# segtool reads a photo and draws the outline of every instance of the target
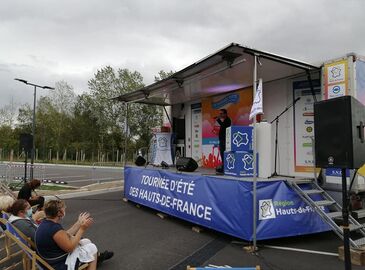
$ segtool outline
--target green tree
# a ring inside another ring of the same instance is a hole
[[[49,98],[48,112],[51,119],[50,127],[54,135],[54,146],[57,151],[67,148],[70,141],[70,127],[74,111],[76,100],[76,96],[72,87],[66,81],[60,81],[55,83],[55,91],[50,91]]]
[[[94,160],[96,159],[95,155],[100,147],[99,140],[101,132],[101,129],[92,111],[92,106],[93,100],[89,94],[84,93],[77,98],[74,109],[73,117],[70,130],[69,130],[71,138],[71,146],[75,149],[79,148],[85,150],[87,155],[87,159]]]
[[[128,127],[125,127],[126,105],[112,99],[128,92],[134,91],[143,87],[143,77],[139,72],[126,69],[122,69],[114,70],[112,67],[108,66],[97,71],[94,78],[89,81],[89,85],[91,101],[90,107],[101,129],[101,138],[100,138],[102,150],[107,141],[112,148],[123,148],[125,136],[129,138],[128,144],[129,148],[134,148],[134,145],[140,145],[147,146],[150,138],[150,128],[161,122],[161,112],[154,106],[150,106],[139,104],[128,104]]]
[[[33,109],[32,109],[30,104],[26,103],[20,106],[18,112],[18,116],[17,118],[18,122],[17,127],[25,133],[31,133],[32,127],[32,120],[33,114],[32,116]]]
[[[37,101],[36,112],[35,143],[35,148],[41,150],[41,156],[45,159],[47,154],[47,150],[51,149],[59,153],[70,145],[70,127],[73,115],[73,112],[76,100],[76,96],[73,91],[72,87],[64,81],[56,82],[55,90],[49,92],[47,96],[40,97]],[[30,133],[32,129],[33,111],[29,104],[25,104],[20,107],[18,115],[18,126],[19,132]]]
[[[16,117],[16,113],[17,107],[16,109],[17,104],[12,99],[9,104],[7,104],[0,108],[0,126],[7,126],[14,127],[14,125]]]
[[[165,79],[171,76],[176,72],[172,71],[169,71],[167,72],[163,70],[160,70],[157,75],[154,76],[154,78],[155,82]]]

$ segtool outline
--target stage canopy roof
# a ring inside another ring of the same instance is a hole
[[[288,78],[309,71],[318,70],[319,67],[277,55],[242,46],[238,44],[232,43],[219,51],[175,73],[169,77],[135,91],[119,96],[114,99],[125,103],[134,102],[167,106],[191,101],[252,86],[253,82],[254,58],[254,54],[258,56],[257,74],[257,78],[262,78],[264,83],[284,78]]]

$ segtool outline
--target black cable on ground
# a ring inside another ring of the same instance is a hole
[[[259,251],[254,252],[250,253],[255,256],[259,259],[260,263],[260,264],[262,263],[268,268],[265,268],[260,265],[262,269],[277,270],[283,270],[283,269],[274,264],[273,264],[269,262],[261,255]],[[252,242],[248,242],[246,243],[250,246],[252,246]],[[258,245],[258,248],[262,248],[264,247],[259,247]],[[240,243],[239,245],[241,245]]]
[[[274,264],[267,261],[259,252],[255,252],[254,255],[259,258],[260,262],[262,261],[264,265],[265,264],[270,270],[282,270],[284,269]],[[264,267],[261,268],[265,269]]]
[[[169,268],[169,270],[186,270],[187,265],[196,266],[202,265],[211,258],[219,251],[225,247],[228,243],[227,241],[220,237],[218,237],[209,242],[199,249],[197,250],[193,253],[176,264]]]

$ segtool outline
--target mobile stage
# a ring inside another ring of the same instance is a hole
[[[163,106],[168,118],[174,135],[172,145],[166,144],[167,140],[163,141],[162,147],[168,146],[165,153],[156,158],[155,165],[160,165],[161,160],[173,164],[176,157],[172,156],[166,161],[166,154],[179,152],[182,156],[191,157],[199,163],[200,168],[193,173],[181,173],[172,168],[166,169],[157,169],[150,167],[126,167],[124,196],[130,200],[191,222],[247,240],[252,240],[257,235],[257,239],[265,239],[314,233],[329,230],[329,226],[313,210],[292,188],[291,181],[317,177],[318,171],[314,167],[313,142],[314,133],[313,102],[328,98],[331,85],[323,84],[325,79],[330,81],[331,69],[343,71],[355,61],[349,58],[320,67],[235,44],[231,44],[219,51],[175,73],[169,77],[138,90],[115,98],[124,103],[128,112],[128,104],[135,102]],[[227,110],[233,126],[253,126],[256,134],[255,138],[257,158],[258,178],[243,176],[238,172],[235,177],[213,175],[214,169],[221,161],[218,148],[217,128],[214,118],[222,107]],[[259,79],[263,81],[263,115],[252,122],[249,117],[253,99]],[[312,200],[323,200],[321,195],[313,195]],[[316,208],[318,211],[327,212],[327,207]],[[335,95],[350,93],[343,91]],[[349,80],[347,76],[342,80]],[[277,148],[273,147],[277,141]]]

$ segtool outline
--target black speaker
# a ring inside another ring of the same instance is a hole
[[[138,166],[144,166],[146,163],[146,159],[141,156],[138,156],[135,161],[135,164]]]
[[[198,164],[197,163],[194,159],[185,157],[180,157],[176,162],[176,169],[179,171],[193,172],[194,171],[198,168]]]
[[[168,163],[167,163],[164,161],[162,161],[160,165],[161,165],[162,169],[168,169],[169,167]]]
[[[30,134],[20,134],[20,139],[19,144],[20,150],[24,150],[26,153],[30,153],[32,149],[33,145],[33,136]]]
[[[344,96],[336,98],[322,101],[314,103],[314,117],[315,151],[315,158],[316,166],[322,168],[348,168],[352,169],[361,167],[365,162],[365,148],[364,135],[365,113],[365,106],[351,96]]]

